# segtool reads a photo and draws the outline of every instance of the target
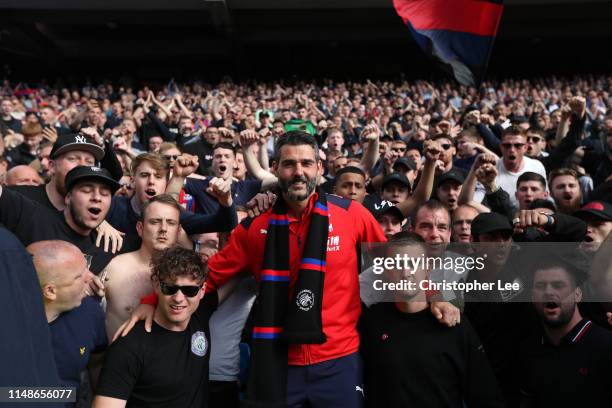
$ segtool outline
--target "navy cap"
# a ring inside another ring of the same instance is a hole
[[[110,188],[113,194],[120,188],[120,184],[115,180],[112,177],[109,171],[103,168],[92,166],[78,166],[74,168],[67,174],[65,179],[66,191],[70,191],[78,182],[85,180],[91,180],[105,184]]]

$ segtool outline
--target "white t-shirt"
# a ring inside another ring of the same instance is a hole
[[[523,164],[521,168],[517,173],[506,170],[503,160],[499,160],[497,164],[498,175],[495,183],[509,194],[514,211],[518,211],[519,204],[515,196],[517,180],[518,180],[519,176],[526,172],[533,172],[542,175],[546,181],[547,178],[546,171],[543,164],[538,160],[523,156]]]

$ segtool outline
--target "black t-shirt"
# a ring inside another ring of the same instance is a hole
[[[477,335],[466,318],[462,317],[461,324],[451,329],[437,321],[428,308],[418,313],[403,313],[392,303],[379,303],[369,308],[363,307],[359,325],[361,340],[361,352],[364,362],[364,386],[366,407],[453,407],[462,408],[465,404],[470,407],[504,407],[503,398]]]
[[[113,257],[112,253],[104,252],[103,247],[96,247],[96,230],[87,236],[80,235],[71,228],[57,210],[48,208],[12,190],[3,188],[0,198],[0,223],[16,235],[23,245],[27,246],[32,243],[45,240],[60,240],[70,242],[79,248],[83,254],[91,257],[90,270],[96,274],[100,273]]]
[[[521,349],[521,390],[524,398],[530,401],[537,408],[554,407],[569,407],[596,408],[610,406],[612,399],[612,333],[594,324],[590,321],[583,319],[563,338],[558,346],[550,344],[545,336],[533,337],[523,343]]]
[[[51,202],[46,192],[46,184],[36,186],[27,185],[19,186],[10,186],[9,188],[36,202],[41,204],[45,206],[50,209],[58,211],[58,215],[62,212],[57,210]]]
[[[208,377],[210,350],[209,320],[218,303],[217,293],[213,292],[204,296],[190,320],[186,329],[180,332],[170,331],[160,326],[154,322],[151,333],[145,333],[143,322],[138,323],[128,335],[114,342],[107,352],[97,389],[97,395],[126,400],[128,407],[205,407],[208,396]]]

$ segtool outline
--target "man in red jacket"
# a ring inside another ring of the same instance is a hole
[[[325,339],[321,344],[289,344],[286,401],[289,407],[311,406],[316,407],[360,407],[363,397],[361,363],[358,353],[359,341],[356,326],[361,310],[359,292],[359,248],[361,243],[386,241],[385,237],[380,227],[369,211],[357,202],[326,194],[328,220],[324,278],[321,311],[322,329]],[[286,204],[289,233],[289,266],[288,277],[290,298],[301,303],[300,308],[309,308],[315,296],[306,289],[306,299],[295,295],[293,288],[304,268],[304,247],[315,237],[309,236],[311,220],[319,210],[321,198],[315,188],[323,172],[315,138],[303,132],[295,131],[286,134],[277,144],[273,170],[278,177],[281,195]],[[276,222],[276,211],[270,209],[258,217],[246,220],[235,229],[226,247],[210,260],[207,290],[214,290],[238,273],[250,272],[262,283],[271,279],[283,279],[282,274],[263,268],[269,226]],[[274,329],[254,331],[254,339],[275,337]],[[273,403],[272,399],[256,391],[255,402]],[[453,319],[454,311],[446,305],[436,305],[442,307],[447,319]],[[250,384],[265,389],[265,384],[251,382]]]

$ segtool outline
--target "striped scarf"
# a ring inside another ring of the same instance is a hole
[[[281,195],[273,208],[269,221],[260,282],[259,294],[256,305],[252,341],[252,354],[246,405],[253,407],[284,407],[286,403],[286,392],[289,344],[321,344],[327,340],[322,330],[322,303],[328,231],[328,212],[325,194],[321,193],[312,211],[308,235],[301,258],[300,269],[291,295],[289,289],[290,276],[289,231],[289,221],[286,204]]]

